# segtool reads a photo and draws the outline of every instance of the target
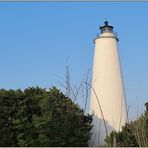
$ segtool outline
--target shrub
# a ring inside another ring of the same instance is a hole
[[[133,147],[147,147],[148,145],[148,103],[146,103],[145,106],[146,106],[146,110],[144,114],[143,114],[137,119],[136,120],[129,123],[127,123],[122,127],[122,131],[118,132],[113,131],[105,140],[108,145],[111,146],[116,146]]]

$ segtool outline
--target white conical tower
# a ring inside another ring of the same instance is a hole
[[[104,21],[105,25],[101,27],[100,26],[101,34],[95,40],[95,45],[94,62],[93,66],[92,85],[91,95],[90,106],[90,113],[94,113],[93,122],[92,121],[93,126],[91,138],[90,142],[90,146],[97,146],[105,144],[104,139],[105,139],[107,134],[108,134],[113,130],[117,131],[121,130],[121,126],[124,125],[127,119],[126,106],[125,98],[124,89],[121,71],[120,66],[120,62],[118,53],[118,49],[117,45],[118,39],[116,35],[113,31],[113,27],[108,25],[108,21]]]

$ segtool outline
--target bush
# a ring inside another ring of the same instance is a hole
[[[132,130],[133,130],[133,129],[130,124],[126,123],[125,126],[122,127],[122,131],[120,132],[114,132],[116,131],[111,132],[109,136],[107,138],[106,136],[105,142],[110,146],[126,147],[137,147],[139,146],[137,142],[134,134]]]
[[[129,123],[127,123],[122,127],[122,131],[118,132],[113,131],[105,140],[108,145],[110,146],[114,146],[133,147],[147,147],[148,145],[148,103],[146,103],[145,106],[146,106],[146,110],[144,114],[143,114],[137,119],[136,120]]]

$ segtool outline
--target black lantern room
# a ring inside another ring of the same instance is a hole
[[[109,26],[107,21],[105,21],[104,24],[105,25],[100,27],[101,33],[101,34],[105,32],[113,33],[113,26]]]

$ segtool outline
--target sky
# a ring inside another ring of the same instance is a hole
[[[69,66],[72,85],[78,86],[83,78],[85,77],[89,70],[91,79],[94,51],[95,46],[93,40],[100,32],[99,27],[104,24],[104,20],[108,20],[109,24],[114,26],[114,31],[117,33],[119,40],[118,44],[124,81],[126,94],[126,98],[129,109],[129,114],[132,114],[132,119],[144,111],[144,104],[148,99],[148,18],[148,2],[21,2],[0,2],[0,70],[1,68],[0,77],[0,88],[11,89],[17,89],[19,88],[24,89],[33,86],[38,86],[44,88],[55,86],[62,89],[59,83],[65,83],[65,75],[66,67],[65,69],[66,62]]]

